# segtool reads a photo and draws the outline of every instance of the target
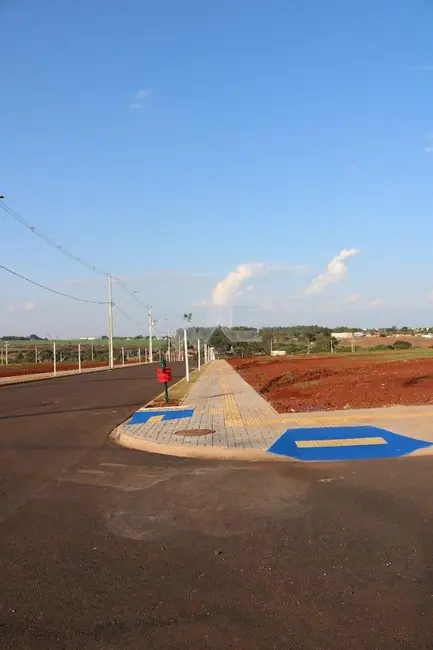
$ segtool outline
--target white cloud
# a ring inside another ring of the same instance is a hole
[[[316,295],[322,293],[328,285],[339,282],[345,278],[348,268],[344,261],[348,258],[358,254],[360,251],[354,248],[349,249],[342,249],[339,254],[332,259],[327,266],[326,272],[318,275],[305,290],[305,295]]]
[[[132,102],[129,103],[129,108],[132,110],[139,110],[143,109],[146,102],[152,95],[153,91],[147,88],[144,88],[136,93],[135,98]]]
[[[433,133],[431,132],[426,135],[426,144],[424,148],[424,151],[429,154],[433,154]]]
[[[273,269],[260,262],[255,263],[239,264],[234,271],[231,272],[212,289],[212,305],[219,307],[227,306],[231,304],[236,294],[240,291],[242,286],[245,281],[252,277],[260,275]]]
[[[344,300],[345,303],[349,303],[351,304],[359,301],[361,296],[357,293],[352,293],[345,297]]]
[[[153,90],[146,88],[141,90],[136,94],[136,98],[139,99],[144,99],[148,98],[152,95],[152,91]]]
[[[5,311],[9,313],[24,312],[32,312],[36,310],[36,302],[29,301],[22,304],[12,303],[8,303],[5,307]]]
[[[433,290],[429,293],[428,298],[428,300],[432,302],[433,302]]]
[[[383,305],[384,304],[384,300],[380,298],[376,298],[367,303],[367,308],[372,309]]]
[[[413,66],[413,69],[418,71],[425,72],[433,72],[433,65],[431,64],[424,64],[422,65],[417,65]]]

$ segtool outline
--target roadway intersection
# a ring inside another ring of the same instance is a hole
[[[154,367],[144,366],[0,388],[0,647],[21,649],[192,649],[304,649],[377,648],[393,650],[433,647],[433,457],[314,464],[229,462],[181,459],[122,449],[107,439],[111,430],[159,391]],[[180,365],[172,364],[175,379],[183,373]]]

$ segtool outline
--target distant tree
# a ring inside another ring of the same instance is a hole
[[[184,313],[183,318],[186,322],[190,323],[192,319],[192,313]]]
[[[214,350],[220,354],[224,354],[228,353],[231,348],[231,344],[224,333],[221,327],[217,327],[212,334],[208,342],[208,346],[216,349]]]
[[[394,348],[392,345],[380,344],[371,348],[370,347],[370,351],[378,351],[393,350]]]
[[[397,350],[411,349],[413,347],[411,342],[403,340],[396,340],[394,344],[393,343],[393,348]]]

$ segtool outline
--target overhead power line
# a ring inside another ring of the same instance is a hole
[[[121,309],[115,304],[114,305],[114,306],[116,309],[118,311],[126,318],[137,325],[141,327],[145,327],[145,323],[138,321],[130,316]]]
[[[32,280],[0,264],[0,268],[13,275],[14,276],[26,281],[27,282],[38,287],[55,294],[72,300],[85,303],[102,305],[106,305],[109,303],[105,301],[96,301],[78,297],[67,294],[56,290]]]
[[[22,216],[9,206],[3,202],[0,203],[0,208],[11,217],[32,233],[44,241],[49,245],[70,259],[95,272],[105,276],[110,276],[109,272],[91,263],[76,255],[42,232]],[[134,299],[139,304],[146,307],[146,305],[137,298],[135,297],[134,292],[130,291],[126,284],[114,275],[113,277],[128,295]]]
[[[103,275],[110,275],[104,270],[99,268],[76,255],[61,245],[51,238],[40,231],[33,225],[6,204],[4,203],[0,203],[0,208],[5,212],[35,235],[60,252],[69,258],[94,271]]]
[[[128,287],[117,277],[113,277],[113,278],[127,293],[132,299],[140,305],[146,308],[147,310],[148,306],[136,297],[136,292],[132,291],[130,291]]]

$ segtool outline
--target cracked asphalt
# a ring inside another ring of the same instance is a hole
[[[120,448],[107,438],[111,430],[160,390],[152,367],[144,366],[0,388],[0,647],[6,649],[192,649],[236,650],[375,648],[394,650],[433,648],[433,461],[431,457],[396,460],[330,464],[210,462],[152,455]],[[183,375],[181,366],[173,363],[174,377]]]

